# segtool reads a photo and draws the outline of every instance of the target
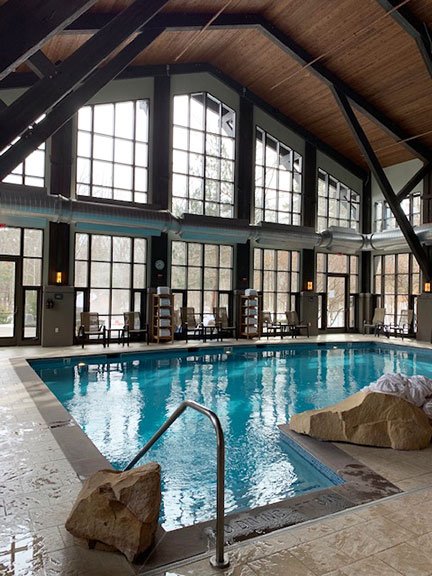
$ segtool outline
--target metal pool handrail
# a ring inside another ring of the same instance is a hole
[[[184,400],[153,436],[136,455],[129,464],[125,467],[124,471],[130,470],[148,451],[164,433],[177,419],[185,410],[189,407],[203,414],[209,418],[216,432],[217,448],[217,487],[216,510],[216,554],[210,558],[210,565],[219,568],[226,568],[229,564],[228,556],[224,554],[224,487],[225,465],[225,447],[224,436],[220,421],[217,415],[212,411],[206,407],[192,400]]]

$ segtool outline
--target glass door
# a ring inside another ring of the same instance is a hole
[[[347,327],[346,316],[347,318],[347,305],[346,301],[347,289],[347,277],[344,275],[332,275],[328,274],[327,293],[327,329],[337,329],[345,331]]]
[[[0,258],[0,345],[11,344],[16,344],[17,328],[16,324],[17,312],[16,278],[17,274],[17,261],[14,259]]]

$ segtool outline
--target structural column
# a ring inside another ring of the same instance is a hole
[[[370,324],[372,318],[374,305],[372,291],[372,255],[370,251],[365,251],[360,253],[359,259],[360,273],[360,288],[358,312],[358,325],[360,332],[365,321]],[[367,234],[372,233],[372,216],[371,173],[368,180],[363,183],[362,200],[362,233]]]
[[[165,210],[169,209],[170,185],[170,139],[172,131],[171,124],[171,96],[170,92],[171,84],[169,75],[155,76],[154,81],[153,131],[152,136],[153,147],[151,156],[152,160],[152,192],[151,203],[158,209]],[[149,266],[150,270],[149,283],[150,288],[168,285],[168,237],[166,233],[162,233],[160,237],[151,237],[149,244]],[[159,268],[155,267],[158,261]],[[163,268],[161,262],[165,263]]]
[[[318,334],[318,296],[315,292],[315,253],[313,249],[301,249],[301,272],[300,277],[301,287],[299,309],[300,317],[301,321],[310,323],[310,332],[312,336]],[[305,143],[303,191],[302,200],[302,209],[303,225],[315,229],[316,217],[317,181],[317,164],[316,147],[307,141]]]
[[[422,281],[422,292],[417,300],[417,339],[423,341],[432,342],[432,293],[428,293],[424,292],[425,283]],[[425,177],[423,183],[424,187],[423,198],[423,223],[428,223],[432,222],[432,174],[429,172]],[[431,258],[432,256],[430,247],[427,247],[429,258]]]
[[[237,207],[237,218],[251,221],[252,208],[253,204],[252,199],[254,188],[253,178],[254,172],[254,108],[252,103],[244,97],[240,97],[240,107],[238,129],[239,129],[238,148],[239,152],[238,157],[238,166],[237,195],[236,199]],[[236,244],[236,262],[234,284],[235,290],[243,290],[251,285],[251,251],[250,240],[245,244]]]
[[[71,236],[69,223],[49,222],[48,240],[48,283],[43,287],[41,338],[42,346],[64,346],[73,344],[74,322],[74,291],[70,267],[70,246]],[[69,121],[52,136],[51,143],[49,188],[50,194],[70,198],[73,184],[72,165],[73,130],[73,121]]]

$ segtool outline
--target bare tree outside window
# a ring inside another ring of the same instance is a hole
[[[360,219],[360,195],[320,168],[318,171],[318,191],[317,230],[321,231],[331,226],[345,227],[359,231]]]
[[[196,93],[174,96],[173,135],[173,157],[172,212],[179,217],[184,213],[201,214],[224,217],[234,217],[234,191],[236,116],[234,111],[209,93]]]
[[[256,131],[255,176],[255,223],[263,221],[297,225],[301,224],[302,161],[302,156],[257,126]]]

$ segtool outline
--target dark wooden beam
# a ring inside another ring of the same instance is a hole
[[[302,206],[302,225],[304,226],[311,227],[315,229],[316,225],[317,191],[318,189],[317,148],[309,142],[305,142],[305,150],[303,160],[303,183]]]
[[[50,151],[50,168],[49,189],[50,195],[60,195],[67,198],[71,198],[71,191],[75,184],[72,172],[72,164],[74,141],[74,125],[71,119],[52,135]]]
[[[254,177],[255,159],[254,155],[255,141],[254,107],[252,102],[241,95],[240,100],[238,126],[238,149],[239,151],[237,165],[238,182],[236,203],[237,207],[237,218],[251,221],[252,212],[252,196]],[[256,221],[253,216],[252,221]]]
[[[170,75],[166,75],[154,77],[154,99],[152,115],[153,134],[152,157],[152,195],[151,202],[158,205],[162,209],[166,210],[169,209],[170,158],[170,147],[172,127],[170,110],[171,102],[171,96],[170,92],[171,82]]]
[[[314,57],[305,50],[290,37],[258,14],[222,14],[211,24],[210,29],[234,29],[255,28],[268,37],[272,42],[276,44],[291,57],[303,66],[309,64],[308,69],[330,87],[335,86],[349,98],[358,110],[364,114],[394,139],[398,141],[418,157],[429,160],[432,156],[432,151],[420,142],[409,138],[413,135],[406,132],[367,100],[354,90],[318,61],[313,63]],[[215,14],[177,13],[162,13],[152,20],[151,26],[163,27],[172,30],[189,30],[204,27]],[[84,15],[81,19],[71,25],[85,28],[97,23],[97,18],[91,15]],[[108,22],[113,15],[104,15]],[[99,24],[105,21],[99,18]]]
[[[39,78],[43,78],[47,76],[53,75],[55,72],[55,66],[43,52],[39,50],[32,55],[27,61],[27,65]]]
[[[421,55],[432,78],[432,55],[431,32],[426,23],[419,20],[413,15],[407,6],[403,6],[397,7],[400,2],[399,0],[377,0],[378,4],[387,12],[391,12],[392,17],[411,37],[415,39]]]
[[[167,4],[168,0],[135,0],[135,2],[118,15],[101,30],[79,48],[65,61],[56,68],[56,74],[52,77],[43,78],[39,81],[8,107],[6,111],[0,113],[0,150],[8,145],[25,131],[29,126],[61,100],[68,93],[73,90],[115,50],[123,42],[147,22]]]
[[[0,52],[0,80],[6,76],[38,50],[47,40],[82,14],[97,1],[95,0],[70,0],[63,2],[56,0],[9,0],[0,7],[0,35],[2,48]]]
[[[104,67],[97,69],[81,86],[64,98],[37,124],[33,126],[14,144],[0,156],[0,181],[6,176],[24,159],[43,142],[44,142],[71,118],[89,99],[114,78],[146,47],[157,37],[161,34],[162,30],[153,30],[145,34],[140,34],[107,63]]]
[[[432,277],[432,269],[431,262],[425,250],[414,231],[412,226],[402,209],[399,201],[364,132],[345,94],[334,87],[333,92],[336,101],[349,126],[358,145],[366,159],[372,173],[377,181],[385,199],[388,203],[399,227],[405,238],[425,277],[430,280]]]
[[[425,176],[431,172],[432,168],[432,161],[425,164],[418,171],[403,187],[398,193],[397,196],[398,200],[401,201],[409,195],[417,184],[422,180],[423,180]]]

